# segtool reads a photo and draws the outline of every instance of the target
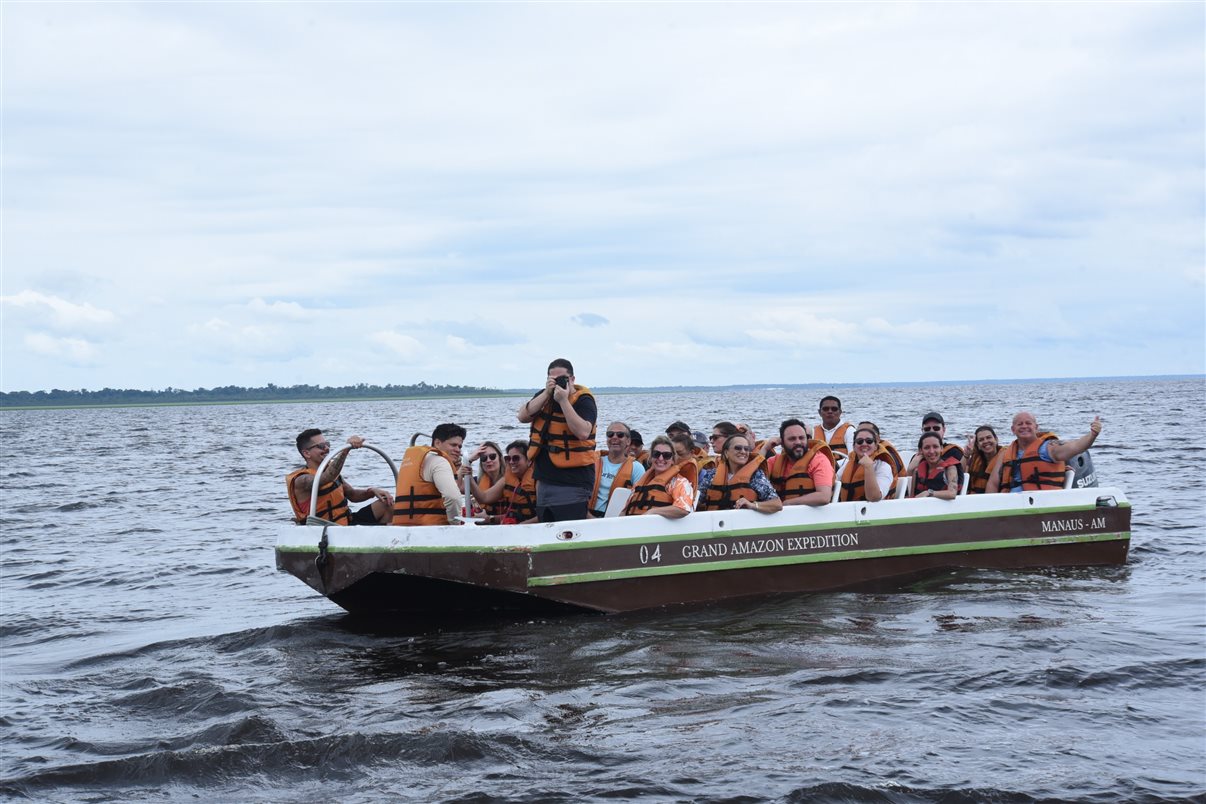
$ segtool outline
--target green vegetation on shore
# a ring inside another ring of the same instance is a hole
[[[498,389],[471,386],[433,385],[422,382],[412,385],[371,385],[362,383],[350,386],[326,387],[311,385],[278,386],[271,383],[264,387],[252,388],[228,386],[190,390],[170,388],[160,391],[104,388],[98,391],[79,390],[23,391],[0,393],[0,408],[36,408],[177,405],[297,402],[499,396],[505,393]]]

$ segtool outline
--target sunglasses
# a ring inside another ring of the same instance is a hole
[[[331,446],[329,442],[324,441],[319,443],[312,444],[304,449],[306,450],[317,449],[329,450]]]
[[[625,438],[629,435],[627,432],[619,431],[606,431],[606,437],[611,438]]]
[[[840,412],[840,407],[824,406],[819,408],[820,412]]]
[[[871,445],[875,444],[875,440],[870,438],[860,438],[854,440],[854,444],[859,445]]]
[[[516,463],[520,461],[523,456],[519,455],[507,455],[504,460],[509,463]]]
[[[495,454],[487,454],[482,456],[482,462],[493,462],[498,460],[499,456]]]
[[[932,425],[934,426],[923,427],[922,430],[924,432],[940,432],[943,426],[939,425]]]
[[[751,452],[751,447],[747,446],[739,445],[735,445],[729,448],[735,452],[743,453],[747,453]]]
[[[664,460],[673,460],[673,453],[659,450],[651,451],[651,456],[653,460],[663,459]]]

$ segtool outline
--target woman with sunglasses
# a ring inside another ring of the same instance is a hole
[[[936,498],[946,500],[954,500],[960,488],[961,465],[953,457],[943,457],[944,447],[941,437],[936,432],[926,432],[919,438],[917,449],[921,458],[913,473],[913,498]]]
[[[859,427],[853,437],[853,447],[850,457],[846,460],[840,476],[841,487],[838,501],[862,501],[877,502],[890,496],[896,488],[895,467],[890,454],[879,442],[878,433],[869,427]]]
[[[692,461],[677,463],[672,442],[665,436],[657,436],[651,443],[649,452],[651,465],[634,487],[623,512],[624,516],[648,514],[655,514],[674,519],[681,518],[691,512],[694,498],[694,489],[690,478],[694,477],[695,467]]]
[[[740,432],[725,439],[716,468],[704,470],[699,477],[700,497],[696,510],[701,511],[730,510],[748,508],[764,513],[773,513],[781,510],[783,505],[762,468],[763,458],[754,453],[754,448],[748,435]]]
[[[482,489],[475,481],[471,487],[474,498],[484,504],[499,524],[524,524],[536,521],[536,481],[534,477],[534,465],[527,457],[529,442],[521,439],[512,442],[506,447],[504,461],[506,465],[502,478],[488,489]]]
[[[993,475],[1003,454],[995,431],[991,426],[983,425],[975,430],[973,438],[969,439],[964,454],[964,469],[970,477],[968,494],[985,494],[989,478]]]
[[[475,480],[476,487],[481,490],[488,490],[503,480],[504,472],[502,456],[502,450],[494,441],[484,441],[470,456],[470,462],[479,462],[479,472]],[[492,515],[501,514],[501,510],[495,510],[500,504],[485,507],[485,512]],[[477,493],[473,495],[477,500]]]

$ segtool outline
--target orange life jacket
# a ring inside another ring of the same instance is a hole
[[[906,473],[907,466],[899,452],[890,441],[884,439],[880,439],[879,443],[887,452],[895,469],[894,474],[897,476],[904,476]]]
[[[811,439],[807,443],[806,453],[797,461],[791,462],[783,451],[768,462],[767,474],[778,495],[785,501],[816,491],[814,479],[808,473],[808,467],[818,452],[826,457],[832,466],[837,467],[831,447],[823,441]]]
[[[344,494],[342,476],[329,483],[320,486],[314,515],[325,520],[341,525],[349,525],[351,520],[348,505]],[[295,479],[303,474],[314,475],[316,470],[305,467],[289,473],[286,479],[289,500],[294,513],[295,521],[299,524],[306,524],[307,514],[295,498],[293,484]]]
[[[753,476],[761,467],[764,461],[761,455],[752,455],[749,461],[730,477],[728,473],[727,461],[719,461],[710,485],[703,493],[696,506],[697,511],[730,510],[734,509],[737,498],[744,498],[750,502],[756,502],[756,494],[750,483]]]
[[[536,481],[534,477],[535,466],[530,463],[522,478],[516,475],[508,468],[505,473],[502,481],[504,485],[504,494],[500,502],[502,508],[501,515],[507,515],[513,517],[519,522],[523,522],[536,516]]]
[[[1008,492],[1012,490],[1014,471],[1018,473],[1023,491],[1062,489],[1064,484],[1066,468],[1065,462],[1046,462],[1039,457],[1039,449],[1044,442],[1059,440],[1055,433],[1045,432],[1038,434],[1035,440],[1018,457],[1018,444],[1016,440],[1003,450],[1001,461],[1000,492]]]
[[[709,454],[703,454],[705,455],[695,457],[694,461],[697,472],[701,472],[706,469],[715,468],[717,464],[717,457]]]
[[[529,461],[534,461],[538,453],[543,449],[556,468],[572,468],[590,466],[594,463],[596,448],[596,430],[594,422],[586,439],[578,439],[569,428],[560,405],[550,399],[535,415],[531,422],[528,455]],[[593,396],[587,387],[575,384],[569,398],[571,405],[583,396]]]
[[[819,424],[815,426],[812,438],[827,443],[833,453],[842,455],[843,456],[847,455],[848,451],[845,441],[845,434],[853,425],[849,422],[843,422],[834,431],[831,437],[826,442],[826,439],[823,426]]]
[[[484,505],[484,512],[490,515],[503,515],[506,506],[504,498],[501,497],[493,503]],[[483,491],[487,491],[492,489],[498,485],[505,482],[505,469],[504,473],[496,480],[491,483],[487,486],[482,485],[482,481],[488,481],[489,477],[483,473],[478,480],[479,489]]]
[[[434,483],[422,479],[421,471],[423,462],[427,454],[433,452],[448,461],[455,471],[455,465],[448,455],[430,446],[417,445],[407,448],[398,472],[391,525],[447,525],[449,522],[442,495]]]
[[[658,476],[651,470],[647,471],[635,485],[623,512],[624,516],[644,514],[652,508],[673,505],[673,496],[669,490],[670,482],[679,475],[691,483],[694,471],[694,463],[687,462],[673,465]]]
[[[991,461],[986,460],[978,449],[971,452],[967,471],[970,476],[968,494],[985,494],[988,481],[991,475],[992,464],[996,462],[1001,454],[1000,449]]]
[[[952,458],[943,458],[937,466],[931,468],[927,461],[923,459],[919,461],[914,472],[913,488],[911,490],[911,495],[916,497],[926,490],[935,491],[948,489],[946,474],[946,469],[951,466],[960,466],[961,464]],[[960,490],[961,486],[955,488],[956,493]]]
[[[610,502],[611,497],[618,488],[633,488],[632,477],[634,465],[634,459],[626,457],[618,470],[609,490],[606,503]],[[602,451],[597,454],[595,462],[595,478],[588,505],[593,510],[598,494],[602,468],[602,459],[608,455],[608,451]]]
[[[851,454],[844,467],[841,478],[841,489],[839,495],[839,501],[857,501],[866,500],[865,491],[864,471],[855,454]],[[881,445],[871,457],[875,460],[886,462],[890,466],[894,466],[889,452]],[[891,497],[896,488],[897,480],[895,473],[888,489],[884,489],[882,499],[887,499]]]

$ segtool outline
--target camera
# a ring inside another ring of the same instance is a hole
[[[564,389],[568,387],[569,381],[568,375],[563,375],[558,377],[554,380],[556,384],[560,387]]]

